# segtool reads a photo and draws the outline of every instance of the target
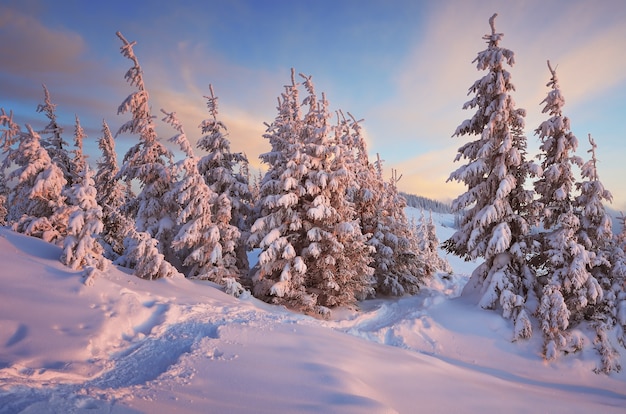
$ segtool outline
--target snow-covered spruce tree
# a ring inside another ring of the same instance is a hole
[[[13,230],[29,235],[41,238],[52,243],[63,237],[54,224],[54,214],[65,206],[65,199],[62,194],[66,181],[61,170],[51,159],[47,151],[40,144],[40,136],[30,125],[26,125],[26,131],[20,133],[19,146],[14,152],[9,153],[10,162],[18,166],[8,176],[9,180],[17,180],[10,197],[9,220],[15,222]]]
[[[619,354],[609,340],[609,332],[618,322],[617,317],[619,305],[618,298],[623,290],[623,284],[625,275],[623,250],[617,245],[612,229],[612,221],[605,208],[605,202],[612,202],[612,194],[604,188],[597,171],[596,143],[589,134],[590,151],[591,157],[582,167],[582,181],[574,183],[579,192],[575,200],[580,217],[580,226],[577,236],[580,243],[593,255],[588,267],[592,276],[596,279],[602,288],[603,295],[590,310],[585,312],[585,318],[590,320],[597,333],[595,344],[601,356],[603,365],[596,370],[607,373],[620,370]]]
[[[242,153],[233,153],[230,149],[230,142],[227,137],[227,129],[224,123],[218,120],[218,97],[215,96],[212,85],[209,85],[210,96],[205,96],[210,117],[202,121],[200,126],[203,136],[198,142],[197,147],[208,153],[199,160],[198,167],[199,171],[215,194],[226,197],[232,207],[230,223],[239,229],[238,233],[228,232],[234,236],[239,234],[234,242],[238,268],[245,273],[250,269],[247,257],[247,240],[249,236],[252,197],[247,176],[248,166],[248,158]],[[222,244],[232,242],[223,240]],[[228,234],[224,233],[223,238]]]
[[[452,268],[448,261],[439,255],[439,240],[436,233],[436,227],[433,220],[432,211],[429,211],[429,216],[427,220],[422,210],[419,224],[418,239],[426,261],[437,270],[447,273],[452,273]]]
[[[303,101],[303,105],[308,105],[308,112],[304,117],[303,139],[304,147],[304,165],[307,170],[303,182],[306,193],[302,198],[303,206],[306,213],[303,228],[307,232],[302,253],[308,268],[307,275],[309,291],[316,293],[318,305],[325,306],[352,305],[357,301],[374,294],[371,261],[371,247],[366,244],[367,239],[362,233],[353,205],[346,197],[349,185],[353,180],[349,168],[349,151],[342,142],[342,136],[330,122],[331,116],[325,94],[318,100],[311,77],[302,76],[308,95]]]
[[[234,248],[240,234],[238,229],[230,223],[231,208],[226,193],[218,196],[207,184],[198,169],[198,162],[186,136],[182,125],[173,113],[162,112],[166,115],[162,120],[170,125],[179,133],[169,140],[179,145],[186,157],[175,165],[177,174],[182,176],[166,196],[182,206],[177,219],[178,231],[173,240],[172,246],[183,266],[187,277],[211,280],[225,285],[225,279],[239,279]],[[215,216],[212,210],[216,211]]]
[[[3,127],[0,131],[0,148],[5,156],[0,167],[0,223],[3,225],[7,223],[8,215],[9,198],[11,191],[7,183],[7,177],[5,171],[11,166],[14,155],[11,154],[16,150],[12,147],[18,142],[21,132],[21,128],[13,120],[13,115],[11,111],[8,115],[3,108],[0,108],[0,127]]]
[[[349,176],[339,135],[329,122],[330,117],[325,97],[318,101],[310,78],[303,77],[308,94],[302,105],[308,105],[308,112],[303,117],[299,97],[298,86],[292,69],[292,80],[279,99],[278,114],[264,136],[271,142],[272,150],[259,157],[270,166],[262,182],[260,204],[261,215],[252,226],[250,244],[262,248],[259,265],[253,276],[254,294],[272,302],[285,304],[307,311],[327,312],[327,306],[350,305],[372,293],[372,269],[368,266],[370,248],[366,245],[351,204],[345,199]]]
[[[115,148],[115,142],[109,128],[107,123],[103,120],[102,127],[102,135],[98,141],[99,148],[102,152],[102,156],[97,161],[97,171],[94,179],[94,183],[97,191],[96,198],[97,203],[102,209],[102,214],[103,230],[101,234],[101,239],[105,248],[105,256],[113,260],[118,256],[123,253],[123,240],[127,229],[125,228],[126,220],[121,219],[122,214],[120,210],[126,199],[125,189],[117,177],[119,170]]]
[[[9,190],[8,186],[6,184],[6,178],[4,170],[0,168],[0,226],[6,225],[6,220],[8,213],[7,206]]]
[[[138,135],[140,141],[128,150],[123,159],[123,163],[117,176],[121,180],[126,182],[137,181],[141,189],[135,199],[128,200],[124,208],[124,212],[130,220],[135,222],[136,229],[139,233],[146,232],[159,241],[158,249],[169,260],[176,256],[170,249],[173,236],[175,218],[178,214],[178,205],[164,205],[164,195],[171,190],[174,179],[171,172],[172,154],[158,139],[149,104],[149,94],[145,87],[143,79],[143,73],[133,49],[135,42],[128,42],[119,31],[117,34],[123,44],[121,51],[122,55],[132,61],[133,65],[127,72],[125,76],[126,80],[137,89],[126,98],[117,110],[119,114],[130,112],[133,118],[121,126],[116,136],[127,132]]]
[[[159,242],[147,232],[137,232],[131,221],[127,221],[128,227],[127,235],[124,239],[124,253],[116,259],[114,263],[118,265],[134,269],[134,275],[141,278],[151,280],[167,277],[174,277],[178,276],[183,277],[174,266],[171,265],[157,247]],[[127,220],[123,216],[122,220]]]
[[[400,179],[394,169],[390,180],[384,184],[382,196],[379,202],[379,215],[371,242],[376,249],[374,256],[377,280],[376,293],[385,295],[389,294],[393,295],[414,294],[418,292],[421,285],[436,272],[435,262],[429,261],[425,250],[420,248],[416,230],[410,223],[405,214],[406,200],[397,192],[397,183]],[[379,175],[382,176],[382,164],[379,158],[378,163]]]
[[[479,52],[475,60],[478,70],[488,70],[487,74],[469,87],[469,93],[476,95],[462,107],[466,109],[476,108],[476,112],[472,118],[463,122],[455,131],[454,136],[474,135],[478,138],[459,147],[455,161],[467,159],[467,163],[452,173],[448,179],[464,183],[468,190],[453,201],[453,209],[461,215],[460,228],[442,245],[446,250],[468,260],[473,260],[481,257],[485,260],[473,273],[467,288],[476,287],[480,289],[480,306],[484,308],[494,308],[499,304],[505,317],[514,319],[514,338],[526,338],[533,334],[529,316],[532,312],[527,306],[528,296],[532,294],[533,274],[526,261],[530,250],[528,243],[531,223],[529,209],[534,194],[523,187],[528,178],[540,172],[535,164],[526,160],[526,138],[521,134],[524,124],[525,110],[516,108],[511,94],[514,90],[510,74],[503,65],[514,65],[514,52],[498,46],[504,34],[495,32],[495,13],[489,20],[492,32],[483,37],[488,45],[486,50]]]
[[[87,137],[80,123],[79,117],[76,114],[75,119],[74,144],[75,149],[71,151],[73,155],[70,161],[70,171],[72,178],[71,183],[84,181],[83,173],[86,167],[86,156],[83,151],[83,140]]]
[[[78,181],[66,190],[67,197],[70,210],[66,236],[64,240],[60,261],[73,269],[85,269],[85,284],[91,285],[97,270],[105,270],[106,262],[103,256],[103,249],[98,240],[103,228],[102,219],[102,209],[96,202],[96,190],[93,178],[93,173],[86,164],[80,175],[83,181]]]
[[[603,291],[599,283],[589,270],[595,255],[579,242],[580,217],[573,194],[575,180],[572,169],[573,165],[583,165],[580,157],[573,155],[579,143],[571,131],[569,118],[562,115],[562,108],[565,102],[559,87],[556,72],[547,62],[551,77],[547,85],[551,89],[546,98],[541,102],[546,104],[542,112],[550,115],[549,119],[541,123],[535,132],[541,141],[539,158],[543,158],[542,162],[543,176],[535,182],[535,188],[542,211],[543,232],[539,234],[537,239],[541,246],[534,262],[538,276],[541,302],[537,312],[544,336],[544,354],[546,359],[555,359],[562,350],[578,349],[582,344],[572,343],[568,329],[581,321],[592,306],[602,300]]]
[[[44,94],[44,103],[37,106],[37,112],[44,113],[49,121],[48,125],[41,131],[37,133],[46,137],[42,139],[42,145],[48,152],[54,163],[61,169],[68,184],[71,185],[74,177],[71,170],[71,160],[67,149],[68,143],[62,138],[63,129],[58,123],[56,115],[56,104],[53,104],[48,90],[44,84],[43,86]]]
[[[308,295],[305,288],[305,275],[307,268],[302,257],[298,254],[302,224],[302,213],[297,207],[302,192],[301,185],[303,173],[301,166],[303,146],[300,137],[302,125],[298,86],[292,69],[291,85],[287,85],[278,100],[278,114],[272,124],[268,125],[264,138],[268,139],[271,147],[271,151],[260,155],[260,159],[269,167],[261,182],[259,199],[256,205],[259,216],[251,228],[251,233],[248,242],[251,247],[256,247],[262,250],[257,268],[253,269],[252,279],[254,296],[278,303],[291,303],[303,307],[302,303],[309,304],[312,308],[316,300]]]

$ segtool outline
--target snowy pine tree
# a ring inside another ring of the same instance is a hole
[[[135,221],[136,228],[139,233],[146,232],[159,241],[158,245],[160,250],[168,259],[175,256],[169,249],[173,237],[175,217],[178,213],[178,206],[172,205],[164,205],[164,195],[171,190],[174,179],[171,172],[172,154],[163,144],[159,142],[149,104],[149,94],[145,87],[143,79],[143,73],[133,49],[135,42],[129,42],[117,31],[117,36],[121,39],[123,44],[121,51],[124,56],[132,61],[133,65],[127,72],[125,76],[126,80],[137,89],[126,98],[117,110],[119,114],[130,112],[133,118],[121,126],[116,135],[126,132],[139,135],[139,142],[128,150],[124,157],[123,162],[117,177],[123,181],[128,182],[137,181],[141,190],[135,199],[129,200],[124,208],[126,213],[130,219]]]
[[[71,211],[69,215],[67,230],[67,235],[64,240],[60,261],[73,269],[85,269],[85,284],[92,285],[96,270],[105,270],[106,263],[102,254],[103,250],[98,241],[99,236],[103,229],[102,218],[102,209],[96,202],[96,190],[91,170],[86,165],[84,170],[80,173],[83,181],[78,181],[69,188],[66,192]]]
[[[6,178],[4,170],[0,167],[0,226],[6,225],[6,220],[8,213],[7,207],[9,190],[8,186],[6,184]]]
[[[612,229],[612,221],[605,208],[605,202],[612,202],[612,195],[604,187],[598,176],[597,167],[596,150],[597,146],[590,134],[589,136],[591,159],[583,164],[581,174],[583,181],[574,183],[579,192],[575,200],[580,216],[580,227],[577,235],[579,241],[593,256],[588,267],[592,276],[598,281],[602,290],[602,297],[597,300],[592,312],[588,310],[585,316],[591,320],[597,334],[595,343],[602,359],[602,366],[597,369],[603,372],[619,371],[621,367],[619,361],[619,354],[610,342],[608,333],[617,322],[618,298],[623,289],[624,274],[624,256],[623,251],[617,244]]]
[[[278,114],[265,135],[272,147],[271,151],[260,156],[269,167],[261,186],[260,216],[253,225],[250,240],[251,245],[260,247],[259,267],[253,277],[255,295],[305,310],[326,312],[327,306],[348,305],[372,293],[372,269],[368,266],[370,249],[366,244],[351,205],[345,198],[350,177],[339,136],[329,122],[330,117],[325,98],[318,100],[310,78],[303,77],[305,86],[309,94],[302,103],[308,106],[308,113],[302,114],[297,83],[292,69],[292,82],[279,99]]]
[[[80,123],[78,116],[76,114],[75,119],[74,145],[75,149],[71,151],[73,156],[70,162],[70,171],[72,178],[71,183],[83,181],[83,173],[86,168],[86,157],[83,151],[83,140],[87,137]]]
[[[115,260],[115,264],[134,269],[133,275],[141,278],[151,280],[167,277],[182,277],[175,267],[168,262],[158,248],[159,241],[154,238],[147,232],[137,232],[132,223],[128,222],[128,231],[124,241],[124,253]]]
[[[447,273],[452,273],[452,268],[446,259],[440,256],[439,251],[439,240],[436,233],[436,227],[433,220],[432,211],[429,211],[429,218],[424,220],[424,230],[423,234],[424,238],[424,244],[423,253],[425,257],[425,261],[437,270]]]
[[[230,143],[227,137],[227,129],[224,123],[218,120],[218,99],[214,94],[213,87],[209,84],[210,96],[206,96],[210,118],[203,120],[200,126],[203,136],[198,142],[197,147],[208,153],[199,160],[198,169],[214,193],[220,196],[227,197],[232,209],[230,223],[237,227],[239,234],[234,242],[236,247],[237,267],[243,272],[247,272],[249,268],[246,242],[249,236],[252,197],[248,181],[248,158],[242,153],[233,153],[230,149]],[[226,239],[221,242],[226,244]],[[238,234],[232,231],[232,235]]]
[[[235,245],[240,235],[239,230],[230,223],[232,209],[226,194],[219,197],[207,184],[198,169],[198,163],[181,124],[173,113],[162,111],[166,116],[162,119],[179,133],[169,140],[178,144],[186,157],[177,163],[176,172],[181,175],[181,179],[175,184],[170,193],[166,194],[166,198],[173,197],[181,207],[177,221],[178,231],[173,240],[172,245],[186,271],[187,277],[211,280],[223,284],[227,278],[239,279],[239,272],[236,265]]]
[[[468,159],[467,163],[452,173],[448,179],[464,183],[468,190],[453,201],[453,209],[461,215],[460,228],[442,245],[446,250],[471,261],[483,256],[484,261],[473,273],[468,287],[479,287],[481,294],[480,305],[484,308],[493,308],[500,304],[504,316],[515,321],[515,338],[530,337],[532,330],[525,302],[532,293],[533,275],[527,263],[527,255],[530,249],[527,241],[531,225],[529,209],[534,193],[524,188],[525,180],[539,172],[535,165],[526,159],[526,138],[521,134],[524,124],[525,111],[516,107],[511,94],[514,90],[510,74],[503,65],[514,65],[514,52],[498,46],[504,34],[495,32],[495,13],[489,20],[492,32],[483,37],[488,45],[486,50],[479,52],[475,60],[478,70],[488,70],[487,74],[472,85],[468,93],[476,95],[462,107],[466,109],[476,108],[476,112],[472,118],[463,122],[456,130],[454,136],[474,135],[478,138],[460,147],[455,160]]]
[[[570,129],[570,119],[562,115],[562,108],[565,102],[560,90],[556,73],[548,61],[551,78],[547,85],[551,89],[542,103],[546,103],[542,113],[549,113],[550,118],[542,123],[535,131],[541,141],[539,156],[542,160],[543,176],[534,184],[542,212],[543,232],[539,234],[538,241],[541,245],[539,253],[535,258],[541,301],[541,305],[538,313],[545,339],[545,359],[555,359],[561,350],[566,350],[570,348],[568,328],[574,326],[582,320],[592,305],[602,300],[603,291],[597,280],[589,271],[595,257],[578,238],[581,228],[581,218],[576,206],[573,194],[575,180],[572,169],[573,165],[582,165],[582,160],[574,154],[579,143]],[[585,231],[583,238],[588,237]]]
[[[110,259],[114,259],[119,255],[123,253],[123,242],[124,236],[127,230],[125,227],[126,220],[121,219],[122,214],[120,210],[126,201],[125,191],[123,186],[117,178],[119,170],[115,148],[115,142],[108,126],[103,119],[102,128],[102,136],[99,138],[98,145],[103,154],[97,161],[97,170],[94,181],[97,192],[96,197],[97,203],[102,209],[103,230],[101,236],[105,246],[105,253]]]
[[[11,192],[9,214],[9,220],[15,222],[14,230],[49,241],[55,241],[63,236],[55,226],[53,217],[54,213],[65,206],[62,191],[66,184],[63,173],[57,165],[53,163],[47,151],[40,144],[40,136],[30,125],[26,125],[26,132],[20,132],[19,146],[15,151],[8,154],[7,160],[17,166],[9,175],[9,180],[16,179],[17,181]]]
[[[56,104],[53,104],[48,90],[44,84],[43,86],[44,94],[44,103],[38,105],[37,112],[41,112],[45,114],[49,121],[48,125],[44,129],[38,132],[38,134],[48,136],[42,140],[41,144],[48,152],[54,163],[61,169],[68,184],[71,185],[74,177],[71,170],[71,160],[67,149],[68,143],[62,138],[63,129],[58,123],[56,115]]]

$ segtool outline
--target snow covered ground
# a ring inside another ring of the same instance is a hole
[[[555,413],[626,412],[626,374],[598,375],[591,371],[600,362],[592,347],[549,364],[542,362],[540,334],[527,342],[511,343],[511,324],[496,313],[479,309],[472,298],[457,297],[474,265],[448,256],[456,274],[439,277],[417,297],[365,301],[359,310],[337,310],[330,321],[318,320],[248,298],[237,299],[224,294],[214,284],[178,278],[146,282],[112,266],[90,286],[83,285],[80,272],[71,271],[59,262],[60,248],[0,228],[0,413],[279,413],[550,412]],[[451,235],[451,215],[434,215],[441,241]],[[588,346],[593,339],[580,331]]]

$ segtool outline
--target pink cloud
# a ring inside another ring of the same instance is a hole
[[[6,7],[0,7],[0,33],[2,33],[2,42],[0,42],[0,52],[4,71],[20,75],[26,75],[38,73],[62,72],[68,74],[79,72],[80,68],[78,64],[79,58],[85,51],[85,43],[81,36],[73,32],[62,30],[52,30],[33,17]]]

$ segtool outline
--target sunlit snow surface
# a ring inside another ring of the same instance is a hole
[[[511,343],[512,325],[496,312],[478,309],[475,297],[458,296],[475,264],[448,257],[456,273],[452,276],[439,276],[416,297],[364,301],[359,310],[336,310],[328,322],[300,315],[249,298],[237,299],[226,295],[213,285],[180,278],[146,282],[112,266],[89,287],[82,284],[80,272],[70,271],[59,262],[60,248],[0,228],[0,413],[315,413],[515,412],[590,413],[626,412],[626,374],[598,375],[591,372],[599,363],[588,332],[578,332],[586,341],[585,350],[550,364],[542,362],[540,334],[527,342]],[[451,235],[452,216],[435,214],[434,218],[441,241]]]

